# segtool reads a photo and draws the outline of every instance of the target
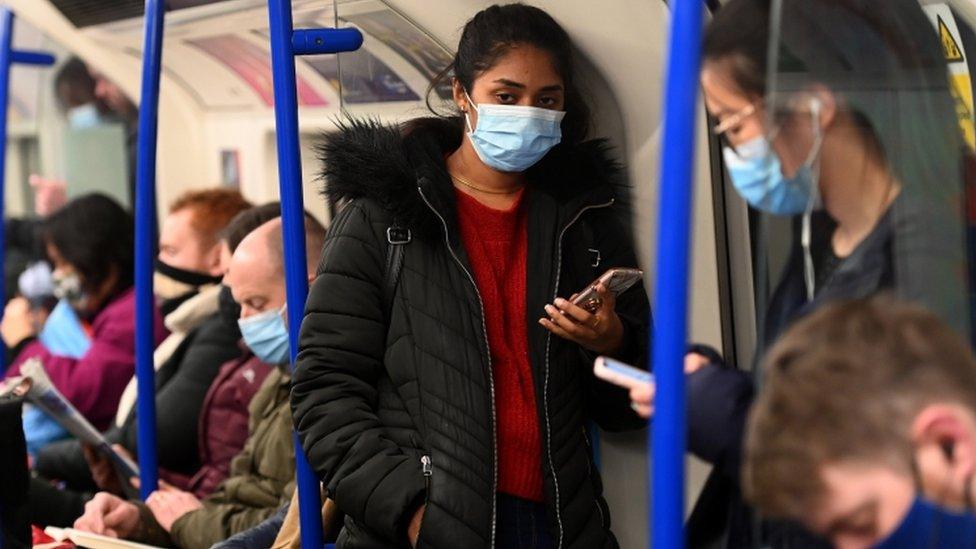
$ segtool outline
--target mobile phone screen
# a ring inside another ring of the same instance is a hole
[[[653,383],[654,379],[653,374],[649,372],[610,358],[604,357],[599,357],[594,364],[594,372],[597,377],[618,385],[628,388],[632,388],[649,383]]]

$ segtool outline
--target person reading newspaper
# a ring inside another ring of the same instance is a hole
[[[294,451],[289,397],[290,377],[288,373],[288,334],[284,319],[285,297],[281,221],[276,219],[261,226],[243,240],[233,255],[224,281],[241,307],[240,325],[245,344],[262,360],[278,366],[266,379],[250,405],[249,437],[242,452],[231,463],[231,475],[209,496],[203,499],[163,483],[143,504],[101,492],[86,504],[84,515],[75,522],[75,529],[157,545],[192,548],[206,547],[256,525],[273,514],[290,499],[294,488]],[[306,219],[306,238],[309,279],[313,278],[324,237],[324,229],[316,222]]]

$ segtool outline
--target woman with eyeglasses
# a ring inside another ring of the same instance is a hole
[[[947,67],[934,30],[916,0],[869,2],[849,0],[777,0],[780,18],[770,23],[770,0],[731,0],[719,10],[706,32],[701,82],[706,107],[717,123],[712,130],[722,141],[724,162],[734,188],[759,215],[793,218],[793,234],[789,258],[764,312],[757,357],[794,321],[829,302],[890,291],[929,307],[964,333],[968,324],[962,209],[962,140],[949,89]],[[756,381],[751,373],[726,367],[718,354],[699,347],[685,358],[688,388],[689,449],[715,467],[688,525],[689,546],[819,547],[823,542],[783,523],[757,522],[741,496],[739,481],[743,432]],[[646,418],[652,414],[653,386],[631,392],[636,407]]]

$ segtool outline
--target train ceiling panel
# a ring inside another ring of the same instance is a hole
[[[98,1],[86,0],[51,0],[52,4],[73,24],[79,28],[108,23],[142,16],[144,9],[144,0],[102,0]],[[168,0],[166,3],[167,11],[172,11],[204,5],[217,3],[223,0]]]
[[[355,26],[364,33],[365,41],[361,50],[347,54],[303,57],[296,62],[299,104],[309,108],[337,109],[342,102],[352,106],[379,103],[419,103],[425,97],[428,84],[451,60],[451,53],[428,34],[380,0],[340,0],[336,7],[321,0],[294,0],[293,7],[295,28]],[[266,2],[259,0],[171,0],[168,4],[173,12],[167,14],[163,65],[170,79],[187,89],[205,109],[222,111],[270,109],[274,103],[269,59]],[[137,13],[86,27],[84,32],[106,46],[141,58],[142,22],[140,17],[142,0]],[[127,0],[114,0],[110,2],[91,2],[96,12],[106,4],[125,4]],[[435,92],[445,99],[450,97],[450,86],[443,86]],[[67,5],[71,0],[56,0]]]

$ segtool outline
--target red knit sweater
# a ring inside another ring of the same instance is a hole
[[[485,206],[469,195],[458,189],[458,215],[461,235],[483,303],[487,334],[492,362],[497,426],[498,492],[534,501],[543,501],[541,453],[541,444],[533,381],[528,351],[526,296],[527,217],[521,196],[509,211],[496,210]]]

